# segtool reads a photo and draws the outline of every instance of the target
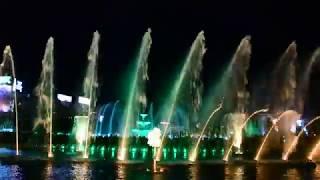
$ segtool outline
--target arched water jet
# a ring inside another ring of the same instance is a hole
[[[320,147],[320,140],[319,140],[316,145],[312,148],[311,152],[309,153],[307,157],[309,160],[313,160],[313,157],[317,149],[318,150]]]
[[[159,161],[161,157],[164,140],[167,135],[169,126],[173,115],[176,104],[177,99],[179,94],[181,90],[182,85],[185,80],[185,78],[193,63],[193,61],[202,61],[204,55],[206,51],[205,44],[205,39],[204,32],[202,31],[198,33],[198,34],[192,45],[190,50],[187,56],[187,58],[184,64],[181,72],[178,77],[178,78],[175,82],[173,89],[169,97],[168,104],[168,110],[165,114],[166,120],[166,124],[167,124],[164,128],[164,130],[161,139],[160,146],[157,150],[156,155],[156,160]],[[201,63],[197,62],[195,62],[199,65]]]
[[[146,98],[144,90],[145,83],[148,79],[148,64],[147,62],[151,47],[152,42],[151,33],[151,29],[149,28],[142,38],[142,42],[141,46],[135,66],[133,78],[130,85],[129,90],[129,95],[127,103],[125,110],[125,124],[121,141],[117,157],[118,160],[125,160],[127,155],[127,139],[129,135],[130,123],[132,123],[128,120],[136,118],[137,109],[142,103],[143,109],[146,105]]]
[[[17,83],[16,78],[15,67],[12,52],[10,46],[6,46],[3,52],[3,60],[1,64],[0,65],[0,74],[1,76],[4,75],[4,71],[3,73],[6,63],[7,64],[8,62],[11,67],[11,72],[13,80],[12,88],[14,97],[14,101],[15,117],[15,122],[16,126],[15,130],[16,142],[16,155],[19,155],[19,132],[18,113],[17,98],[16,87]]]
[[[98,87],[97,78],[97,60],[99,52],[99,45],[100,35],[97,31],[95,32],[94,32],[92,41],[89,52],[88,51],[88,56],[87,58],[89,62],[84,80],[83,85],[83,89],[84,97],[88,98],[89,100],[87,111],[87,120],[86,127],[85,144],[83,156],[83,158],[88,158],[88,152],[87,154],[88,148],[88,143],[90,136],[90,123],[96,104],[97,99],[96,96],[96,88]]]
[[[53,52],[54,44],[54,40],[51,36],[47,42],[44,56],[42,62],[42,71],[40,77],[40,81],[39,83],[35,89],[36,96],[38,97],[37,118],[36,123],[35,121],[34,130],[38,125],[42,124],[46,130],[47,133],[49,133],[49,142],[48,157],[53,157],[52,148],[52,123],[53,101],[53,90],[54,86],[53,82],[54,66],[54,61]]]
[[[296,112],[292,110],[288,110],[284,112],[279,115],[278,118],[274,119],[273,123],[271,127],[264,138],[262,144],[260,146],[254,159],[255,160],[257,161],[260,160],[260,156],[263,148],[270,134],[275,127],[277,123],[281,120],[283,116],[289,113]]]
[[[104,124],[105,118],[105,113],[107,109],[111,107],[112,104],[110,103],[108,103],[101,108],[100,109],[99,113],[97,114],[99,115],[98,118],[98,122],[96,124],[95,134],[101,136],[102,134],[102,128]]]
[[[214,115],[217,112],[222,108],[222,102],[211,114],[207,120],[202,130],[200,135],[194,148],[193,149],[193,150],[190,156],[189,157],[189,161],[193,161],[192,162],[196,160],[198,151],[198,147],[203,136],[205,130],[210,120]]]
[[[116,109],[119,102],[119,100],[117,100],[113,106],[113,107],[109,121],[109,124],[108,135],[111,135],[112,133],[113,128],[112,125],[113,127],[114,114]]]
[[[310,121],[302,128],[298,134],[290,145],[288,149],[284,154],[282,157],[282,160],[287,160],[289,155],[291,154],[293,150],[296,146],[300,137],[303,133],[305,128],[306,128],[314,122],[315,122],[315,121],[320,119],[320,116],[318,116],[314,118]]]
[[[266,112],[269,110],[267,109],[261,109],[257,111],[256,111],[249,116],[244,122],[241,127],[241,132],[246,125],[249,120],[254,116],[259,113]],[[227,151],[228,152],[224,155],[223,159],[224,161],[228,161],[230,152],[231,152],[233,145],[234,147],[235,142],[234,139],[231,145]]]

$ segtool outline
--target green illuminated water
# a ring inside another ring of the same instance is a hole
[[[179,75],[167,100],[166,108],[164,114],[165,119],[163,120],[165,121],[167,125],[165,125],[162,135],[160,147],[159,146],[156,156],[156,160],[160,160],[162,153],[161,154],[162,151],[164,140],[168,133],[168,129],[175,109],[179,94],[181,93],[181,89],[186,80],[186,76],[191,73],[191,74],[195,72],[195,73],[199,74],[200,69],[199,66],[203,67],[201,62],[205,53],[206,49],[205,48],[205,38],[204,33],[202,30],[197,36],[192,45],[185,62]],[[193,70],[194,67],[197,70]]]
[[[147,29],[149,30],[143,36],[142,42],[138,56],[136,62],[133,73],[130,77],[133,77],[129,84],[129,94],[125,110],[125,124],[120,145],[120,150],[118,156],[118,160],[123,160],[127,159],[127,138],[129,135],[129,131],[131,128],[133,122],[137,119],[141,109],[144,109],[146,105],[145,84],[145,81],[148,80],[148,75],[147,71],[148,69],[147,62],[152,42],[151,33],[151,29]]]

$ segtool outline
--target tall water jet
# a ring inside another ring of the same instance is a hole
[[[297,46],[295,42],[292,42],[288,47],[281,57],[272,74],[272,82],[271,87],[272,87],[270,107],[270,111],[274,117],[279,116],[275,120],[272,126],[269,130],[267,134],[264,138],[262,143],[256,155],[255,159],[258,160],[260,159],[260,155],[265,143],[271,132],[275,127],[278,119],[288,113],[288,109],[298,110],[296,103],[296,69],[295,65],[297,57]],[[292,118],[285,121],[281,121],[281,125],[288,128],[282,128],[280,133],[286,138],[288,143],[284,143],[284,149],[286,149],[287,144],[291,144],[290,143],[294,136],[290,131],[291,127],[295,122],[292,122],[297,118]],[[298,114],[293,117],[300,117]]]
[[[198,152],[198,147],[203,136],[204,132],[205,131],[208,124],[210,120],[214,115],[217,112],[221,109],[223,104],[222,105],[223,101],[210,115],[205,124],[197,141],[195,146],[191,149],[193,149],[192,152],[189,157],[189,161],[195,162],[194,161],[196,160]]]
[[[87,154],[88,149],[88,145],[90,137],[90,124],[91,120],[93,117],[97,99],[96,95],[96,91],[98,87],[98,83],[97,81],[98,79],[97,74],[98,76],[97,67],[97,60],[99,52],[99,45],[100,35],[97,31],[95,32],[94,32],[92,41],[88,55],[87,60],[88,58],[88,64],[83,84],[83,91],[84,97],[89,99],[89,101],[87,111],[87,118],[85,141],[85,147],[83,155],[84,158],[88,158],[88,152]]]
[[[16,143],[16,155],[19,155],[19,132],[18,115],[17,96],[16,89],[17,83],[16,78],[15,67],[12,52],[10,46],[6,46],[3,52],[3,59],[1,64],[0,65],[0,76],[4,76],[5,74],[6,73],[11,73],[11,75],[13,79],[12,90],[14,98],[15,119],[16,129],[15,127]],[[6,70],[9,69],[9,72],[6,72]]]
[[[249,116],[247,118],[241,126],[240,128],[241,132],[246,125],[249,120],[254,116],[259,113],[266,112],[269,110],[267,109],[262,109],[258,110],[254,112]],[[229,157],[231,151],[233,146],[235,146],[235,142],[237,141],[233,140],[231,145],[227,151],[227,153],[225,153],[223,159],[224,161],[228,161]]]
[[[195,76],[190,76],[195,78],[191,78],[191,82],[194,80],[199,82],[199,77],[200,71],[202,67],[202,60],[204,55],[206,51],[205,44],[205,38],[204,33],[202,30],[197,36],[192,45],[182,69],[182,70],[179,75],[177,80],[175,82],[173,89],[170,94],[166,107],[170,107],[165,111],[166,126],[164,128],[163,134],[161,138],[161,142],[159,147],[156,153],[156,160],[159,161],[161,157],[162,150],[165,137],[167,136],[168,130],[173,114],[182,85],[184,82],[188,73],[194,73]],[[199,105],[199,101],[200,99],[199,94],[194,96],[193,100],[195,101],[195,107]],[[196,87],[198,86],[193,86]]]
[[[238,151],[240,152],[242,140],[242,130],[241,126],[245,120],[246,114],[246,108],[248,104],[249,94],[246,87],[248,83],[247,76],[246,74],[249,68],[251,53],[251,42],[250,44],[251,36],[245,36],[241,41],[234,55],[233,55],[228,74],[227,73],[228,78],[225,83],[224,97],[226,97],[226,103],[223,110],[227,113],[224,117],[224,123],[227,123],[227,136],[232,136],[234,146],[237,147]]]
[[[271,103],[270,112],[274,114],[280,114],[285,111],[289,109],[296,109],[295,101],[296,89],[296,69],[295,65],[297,57],[297,46],[295,42],[292,42],[288,47],[281,57],[272,74],[272,81],[271,88],[272,86]]]
[[[304,132],[304,128],[305,129],[316,121],[320,119],[320,116],[318,116],[314,118],[310,121],[302,128],[298,134],[294,139],[292,143],[290,145],[286,152],[283,154],[282,159],[283,160],[287,160],[289,155],[292,153],[297,144],[299,139],[303,133]]]
[[[304,71],[300,80],[300,82],[297,88],[297,103],[298,111],[302,114],[304,110],[304,103],[309,87],[310,76],[312,71],[313,65],[319,61],[320,57],[320,48],[317,48],[313,53],[311,57],[307,63]]]
[[[119,150],[117,155],[118,160],[125,160],[127,157],[127,139],[129,135],[129,130],[133,121],[129,121],[138,117],[140,112],[145,110],[147,103],[147,99],[145,93],[145,82],[149,79],[148,74],[148,58],[152,42],[151,33],[150,27],[145,33],[142,39],[142,43],[139,52],[134,68],[134,73],[132,76],[133,78],[130,82],[129,90],[129,94],[125,110],[125,124]]]
[[[39,125],[44,125],[42,126],[46,129],[46,133],[49,133],[49,142],[48,157],[53,157],[52,148],[52,122],[53,100],[53,92],[54,86],[53,82],[54,68],[54,58],[53,54],[54,44],[54,40],[51,36],[47,42],[47,43],[44,56],[42,62],[42,71],[40,76],[40,80],[38,84],[35,89],[36,96],[38,97],[37,112],[37,118],[35,122],[34,129]]]

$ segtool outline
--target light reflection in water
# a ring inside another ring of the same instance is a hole
[[[290,168],[289,170],[288,168],[286,174],[283,175],[289,180],[295,180],[300,178],[297,178],[301,176],[299,174],[297,170],[297,169],[294,168]]]
[[[313,178],[316,179],[320,179],[320,168],[319,164],[318,164],[315,169],[313,174]]]
[[[117,166],[117,170],[115,171],[117,171],[116,175],[117,173],[117,178],[115,179],[126,179],[127,173],[126,175],[127,166],[123,164],[118,164]]]
[[[195,180],[199,179],[198,175],[199,171],[199,167],[198,166],[200,165],[197,164],[195,165],[189,166],[190,176],[189,175],[188,179]]]
[[[1,165],[0,163],[0,178],[3,179],[22,179],[21,170],[19,166],[17,165]]]
[[[45,176],[44,174],[45,179],[52,179],[53,177],[53,166],[51,161],[50,160],[47,164],[47,166],[45,168]]]
[[[83,163],[78,163],[72,164],[72,169],[71,171],[72,179],[76,180],[91,179],[91,170],[90,166],[88,162],[81,162]]]
[[[244,179],[244,166],[240,165],[238,166],[226,165],[225,168],[225,179],[233,179],[240,180]]]

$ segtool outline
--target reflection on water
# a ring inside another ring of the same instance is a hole
[[[53,177],[53,166],[51,161],[50,160],[47,164],[47,166],[45,168],[45,176],[44,174],[45,179],[52,179]]]
[[[238,166],[226,165],[225,168],[225,176],[226,178],[224,179],[235,179],[242,180],[244,177],[244,167],[242,166]]]
[[[197,164],[189,167],[190,174],[189,179],[196,180],[199,175],[198,176],[199,170],[199,165]]]
[[[186,179],[228,179],[232,180],[255,179],[268,180],[285,179],[289,180],[298,179],[320,179],[320,164],[314,169],[301,166],[291,166],[284,164],[277,164],[273,163],[256,165],[257,164],[231,164],[227,165],[223,164],[219,164],[171,165],[161,166],[166,170],[164,173],[154,174],[145,169],[150,168],[150,164],[120,164],[108,162],[72,162],[36,161],[7,162],[5,163],[0,160],[0,179],[30,179],[34,180],[41,179],[105,179],[137,179],[141,180],[148,179],[158,180],[163,179],[171,179],[175,180]]]
[[[125,179],[126,177],[126,166],[122,164],[119,164],[117,167],[117,179]]]
[[[0,165],[0,179],[22,179],[21,174],[21,170],[19,166],[17,165],[4,166]],[[3,178],[4,177],[6,178]]]
[[[82,163],[77,163],[72,165],[71,176],[72,174],[72,179],[78,180],[89,179],[91,178],[91,168],[89,168],[89,164],[88,162],[84,162]]]

